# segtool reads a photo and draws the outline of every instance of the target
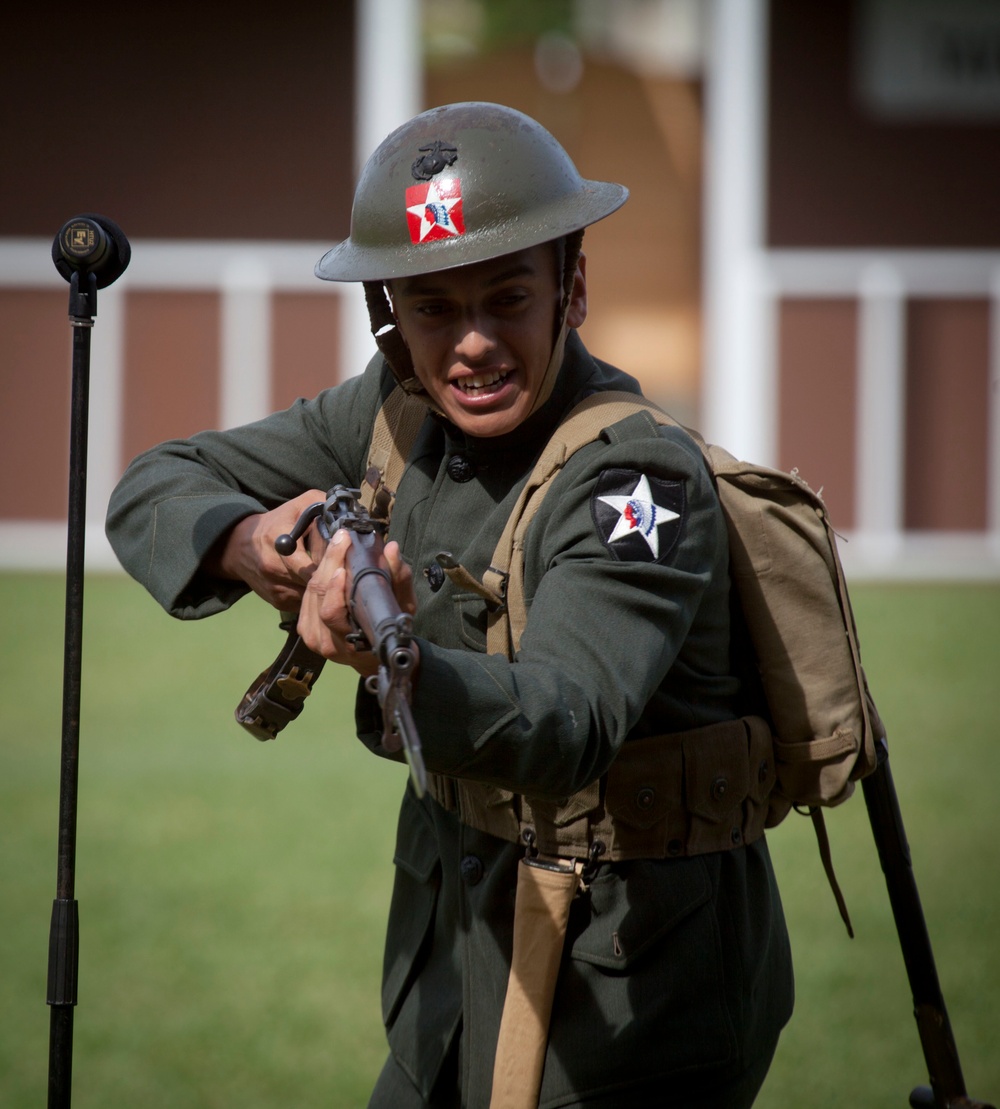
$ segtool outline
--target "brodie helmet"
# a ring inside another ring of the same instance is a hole
[[[325,280],[364,282],[373,332],[399,381],[410,391],[420,390],[383,289],[384,281],[448,269],[494,258],[546,242],[564,240],[562,317],[567,308],[584,228],[616,211],[629,197],[623,185],[583,179],[559,142],[535,120],[509,107],[491,103],[466,102],[430,109],[399,127],[380,144],[365,165],[354,193],[350,237],[328,251],[315,266],[316,275]],[[562,318],[557,323],[556,353],[561,362]]]

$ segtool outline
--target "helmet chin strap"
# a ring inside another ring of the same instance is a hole
[[[398,326],[383,281],[365,281],[363,284],[372,333],[395,378],[408,394],[423,394],[428,407],[436,411],[414,370],[412,359]],[[583,239],[583,229],[566,235],[557,245],[561,271],[561,294],[552,352],[528,416],[538,410],[550,397],[562,365],[569,328],[567,321]]]
[[[550,358],[531,409],[528,414],[530,416],[545,404],[551,395],[563,363],[566,342],[570,328],[566,318],[572,298],[576,274],[581,252],[584,230],[580,229],[565,236],[557,245],[561,262],[562,290],[559,311],[556,322],[554,343]]]
[[[424,393],[423,387],[415,373],[411,356],[396,322],[383,282],[366,280],[363,284],[372,333],[379,349],[385,358],[395,378],[408,394]]]

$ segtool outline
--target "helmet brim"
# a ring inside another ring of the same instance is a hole
[[[325,253],[315,267],[316,277],[332,281],[381,281],[441,271],[495,258],[553,240],[597,222],[618,210],[628,199],[628,188],[616,183],[582,180],[582,187],[570,208],[563,197],[533,210],[529,217],[519,216],[508,221],[465,233],[455,239],[406,245],[396,242],[378,246],[369,243],[360,248],[350,239],[344,240]]]

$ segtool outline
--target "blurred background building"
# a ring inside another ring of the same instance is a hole
[[[83,12],[61,1],[7,13],[7,53],[0,77],[4,146],[0,187],[0,566],[60,566],[64,556],[70,353],[66,286],[51,263],[51,241],[67,218],[92,211],[119,222],[134,246],[130,270],[99,297],[92,367],[88,558],[92,567],[115,565],[101,531],[107,497],[129,458],[162,439],[248,421],[361,370],[373,349],[358,290],[315,280],[312,266],[324,250],[348,233],[353,181],[366,156],[391,129],[421,109],[454,100],[497,100],[532,114],[561,140],[584,175],[620,181],[632,190],[627,207],[586,234],[591,314],[581,333],[592,351],[637,375],[648,394],[737,454],[797,471],[826,496],[851,574],[1000,578],[1000,208],[994,197],[1000,162],[1000,3],[993,0],[335,0],[320,4],[176,4],[157,9],[113,0]]]

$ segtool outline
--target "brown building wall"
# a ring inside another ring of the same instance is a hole
[[[0,486],[0,519],[40,520],[65,518],[68,486],[70,381],[72,340],[67,320],[67,293],[61,290],[45,291],[0,289],[0,471],[4,476]]]
[[[1000,174],[1000,124],[995,120],[911,120],[896,122],[874,117],[858,95],[855,74],[859,3],[846,0],[820,3],[797,0],[770,0],[767,232],[767,243],[775,247],[1000,247],[1000,207],[996,202],[995,182]]]
[[[0,69],[0,118],[6,154],[0,181],[0,234],[50,242],[68,217],[95,211],[118,222],[138,252],[144,239],[210,239],[335,241],[348,233],[354,171],[354,2],[347,0],[287,9],[257,0],[235,5],[182,2],[166,8],[112,0],[83,10],[65,2],[15,6],[5,14],[5,57]],[[5,474],[28,474],[24,482],[8,477],[0,491],[0,519],[60,519],[65,517],[70,358],[65,292],[0,290],[0,405],[5,427],[0,449]],[[157,441],[219,424],[220,303],[217,294],[144,290],[125,294],[122,463]],[[337,308],[333,298],[278,294],[273,303],[273,399],[276,407],[334,382],[336,374]]]
[[[786,300],[779,307],[777,354],[779,371],[778,388],[778,465],[785,470],[796,469],[815,490],[820,488],[836,527],[849,530],[855,526],[857,363],[857,306],[854,301],[838,299]]]
[[[798,0],[771,0],[768,76],[766,246],[779,249],[945,248],[973,250],[1000,247],[1000,207],[996,203],[995,182],[1000,173],[1000,123],[990,119],[889,121],[875,116],[859,96],[855,69],[860,2],[802,3]],[[905,468],[904,527],[911,530],[983,530],[987,521],[989,348],[987,300],[924,298],[906,303]],[[853,489],[856,476],[853,448],[857,330],[856,302],[786,301],[779,312],[779,453],[782,466],[797,465],[809,480],[822,482],[837,525],[850,528],[854,520]]]
[[[64,221],[82,212],[99,212],[118,222],[129,237],[335,240],[347,233],[353,183],[354,3],[350,0],[289,7],[253,0],[238,4],[181,1],[164,6],[112,0],[84,7],[59,1],[9,6],[4,17],[5,52],[0,71],[0,121],[4,138],[5,170],[0,176],[0,235],[53,237]]]
[[[907,321],[906,463],[907,476],[904,521],[906,529],[983,530],[987,523],[987,493],[989,384],[989,304],[983,300],[960,300],[944,302],[923,299],[910,302]]]
[[[139,452],[166,439],[189,436],[202,429],[219,426],[219,334],[220,308],[218,295],[206,293],[132,291],[126,297],[125,367],[123,403],[122,466]]]
[[[289,406],[299,397],[311,397],[335,383],[337,378],[336,352],[340,344],[342,327],[340,318],[341,302],[331,297],[307,294],[279,293],[272,296],[272,390],[271,405],[275,410]]]

